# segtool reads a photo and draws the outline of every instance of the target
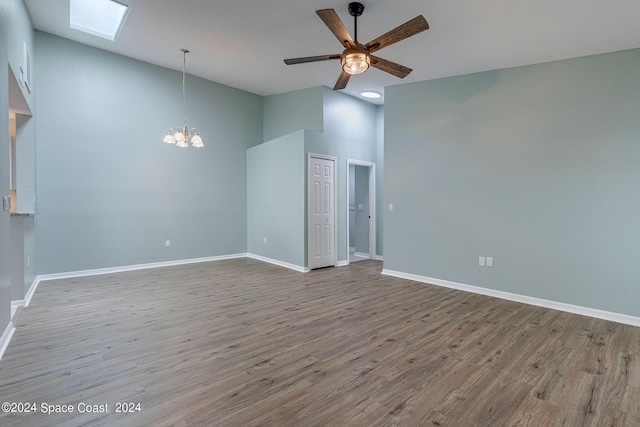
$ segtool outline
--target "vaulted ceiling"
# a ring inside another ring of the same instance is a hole
[[[347,12],[348,0],[268,0],[119,0],[130,7],[129,15],[117,40],[112,42],[70,29],[68,25],[67,0],[24,0],[36,29],[150,63],[177,70],[182,70],[182,47],[191,50],[187,60],[187,73],[261,95],[268,95],[321,85],[333,87],[340,72],[339,60],[286,66],[282,59],[340,53],[343,47],[314,12],[319,9],[333,8],[353,35],[353,19]],[[353,76],[344,92],[359,97],[362,90],[374,90],[384,93],[385,86],[603,53],[640,47],[640,1],[635,0],[361,0],[366,9],[358,21],[358,40],[365,43],[418,15],[424,15],[430,26],[429,30],[379,51],[376,55],[412,68],[413,72],[403,80],[373,68],[361,75]],[[384,97],[373,103],[383,103]]]

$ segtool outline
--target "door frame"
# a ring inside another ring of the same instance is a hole
[[[314,158],[333,161],[334,165],[333,170],[333,222],[334,226],[333,235],[333,266],[337,266],[338,253],[338,232],[337,199],[337,171],[338,161],[337,157],[308,152],[307,155],[307,168],[305,176],[306,184],[306,196],[307,200],[306,207],[306,248],[307,254],[306,258],[307,268],[311,269],[309,244],[310,240],[310,236],[312,231],[310,225],[310,217],[311,213],[310,206],[311,201],[310,194],[311,192],[309,187],[310,185],[309,175],[311,170],[311,160]]]
[[[348,158],[346,164],[346,204],[346,237],[347,259],[347,264],[349,264],[349,205],[350,195],[349,191],[350,187],[350,179],[349,170],[351,165],[358,166],[363,166],[369,168],[369,214],[370,218],[369,225],[369,258],[373,260],[377,259],[376,250],[376,199],[375,201],[376,190],[375,186],[376,180],[376,163]]]

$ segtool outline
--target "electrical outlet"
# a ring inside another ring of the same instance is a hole
[[[268,243],[267,242],[267,238],[265,236],[263,240],[264,244]]]
[[[485,257],[480,256],[479,259],[479,266],[483,266],[483,268],[486,264],[484,263],[486,262]]]
[[[390,210],[388,211],[393,211],[394,207],[393,208],[393,203],[389,203],[388,209]]]
[[[493,265],[493,258],[491,257],[486,257],[486,266],[488,267],[492,267]]]
[[[170,240],[166,240],[165,243],[165,247],[167,248],[171,246],[171,242]]]

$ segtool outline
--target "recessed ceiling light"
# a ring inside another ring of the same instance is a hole
[[[69,0],[69,16],[70,28],[84,32],[113,41],[115,40],[128,14],[128,6],[119,2],[112,0]]]
[[[372,99],[376,99],[381,97],[381,95],[379,92],[373,91],[364,91],[360,94],[364,97]]]

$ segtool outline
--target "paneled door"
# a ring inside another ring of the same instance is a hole
[[[308,168],[308,268],[313,269],[336,265],[336,236],[335,175],[335,159],[311,156],[310,154]]]

